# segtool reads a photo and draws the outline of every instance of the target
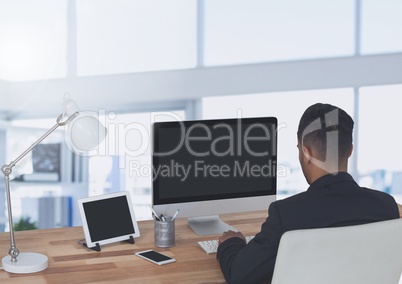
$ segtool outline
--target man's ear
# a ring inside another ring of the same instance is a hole
[[[309,147],[303,146],[303,153],[305,157],[308,164],[311,163],[312,159],[312,153],[311,149],[307,148]]]
[[[352,155],[354,146],[353,145],[352,143],[349,151],[348,158]]]

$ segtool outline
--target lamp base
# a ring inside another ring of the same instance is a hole
[[[23,274],[39,272],[46,269],[48,266],[48,257],[45,255],[37,253],[20,253],[17,258],[17,262],[11,262],[11,256],[7,256],[3,257],[2,262],[3,269],[8,272],[11,273]]]

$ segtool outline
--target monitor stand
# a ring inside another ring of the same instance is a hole
[[[227,231],[230,230],[237,232],[238,230],[233,227],[232,227],[225,223],[220,219],[218,215],[214,215],[212,216],[200,217],[196,217],[188,218],[188,224],[197,235],[202,236],[213,235],[217,235],[222,234]]]

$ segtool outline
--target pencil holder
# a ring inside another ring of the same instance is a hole
[[[175,245],[175,219],[172,220],[172,217],[165,217],[165,221],[161,221],[157,220],[154,221],[154,235],[155,245],[159,247],[171,247]]]

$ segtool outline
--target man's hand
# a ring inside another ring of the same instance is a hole
[[[220,244],[224,242],[225,241],[230,238],[237,237],[243,239],[245,243],[246,241],[246,240],[244,236],[241,232],[235,232],[230,230],[226,232],[218,239],[218,243]]]

